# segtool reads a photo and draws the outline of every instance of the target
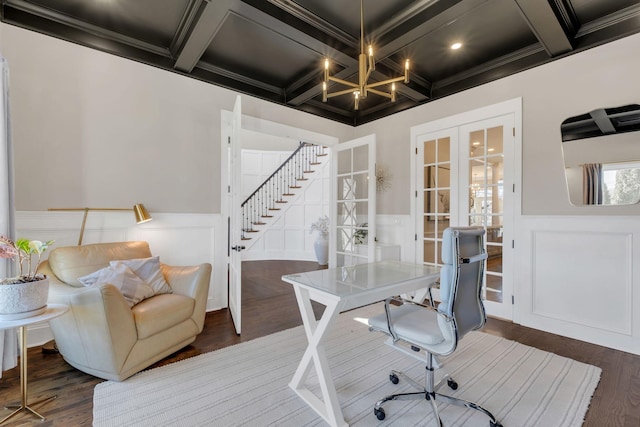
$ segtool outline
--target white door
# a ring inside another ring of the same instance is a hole
[[[443,231],[448,227],[458,225],[456,221],[458,209],[457,203],[451,203],[451,200],[457,200],[457,162],[458,128],[454,127],[418,136],[415,152],[416,160],[416,190],[415,194],[416,202],[416,250],[417,262],[437,266],[442,265],[441,251]],[[440,299],[437,288],[433,293],[435,299]]]
[[[513,293],[513,264],[511,246],[513,239],[514,199],[514,147],[515,137],[513,113],[468,124],[459,128],[459,212],[457,222],[462,225],[483,226],[486,230],[486,249],[488,256],[485,270],[484,291],[485,306],[487,313],[500,318],[512,319],[513,315],[512,297]]]
[[[375,262],[376,198],[376,181],[375,170],[376,154],[375,135],[371,135],[339,144],[334,147],[332,167],[332,203],[330,249],[330,267],[334,267],[371,262]]]
[[[441,253],[442,235],[444,229],[450,226],[483,226],[486,230],[486,249],[489,256],[483,284],[483,296],[487,314],[510,320],[513,316],[513,255],[510,249],[513,238],[514,210],[514,114],[507,114],[493,118],[422,134],[416,135],[415,162],[416,261],[429,265],[442,265]],[[433,298],[440,299],[437,290]]]
[[[239,95],[234,105],[231,133],[227,146],[227,170],[228,174],[227,181],[229,185],[227,189],[228,211],[227,225],[228,229],[228,304],[237,334],[241,333],[241,251],[244,247],[241,238],[242,219],[241,214],[241,176],[240,153],[241,143],[240,139],[241,131],[241,99]]]

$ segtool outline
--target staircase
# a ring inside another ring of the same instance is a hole
[[[263,231],[268,226],[269,221],[285,209],[289,200],[298,194],[307,178],[308,174],[315,173],[315,167],[321,164],[321,157],[327,156],[326,147],[304,142],[301,142],[297,149],[241,204],[242,220],[242,231],[241,236],[242,240],[251,240],[254,234]]]

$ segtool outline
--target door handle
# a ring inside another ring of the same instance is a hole
[[[245,246],[233,246],[231,249],[235,251],[240,252],[242,250],[246,249]]]

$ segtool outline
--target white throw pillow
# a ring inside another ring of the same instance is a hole
[[[160,267],[159,256],[147,258],[112,261],[110,263],[111,266],[122,264],[130,268],[137,275],[147,283],[154,291],[154,295],[172,293],[172,290],[170,286],[166,281]]]
[[[107,267],[89,275],[77,279],[86,286],[99,286],[103,284],[111,284],[118,288],[127,302],[131,307],[143,300],[154,296],[154,291],[148,284],[125,265],[121,264]]]

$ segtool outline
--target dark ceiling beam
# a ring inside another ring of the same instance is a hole
[[[193,26],[198,14],[198,12],[202,7],[205,0],[189,0],[188,4],[175,33],[169,49],[174,57],[177,57],[180,49],[184,44],[190,30]]]
[[[319,95],[322,91],[320,84],[313,86],[310,88],[290,99],[287,104],[297,106]],[[286,89],[286,93],[295,93],[296,90],[314,79],[321,78],[322,74],[322,70],[319,63],[318,69],[310,72],[290,85]],[[356,63],[350,67],[344,69],[333,76],[342,79],[347,79],[358,72],[358,67]],[[330,82],[329,89],[335,84]]]
[[[53,10],[36,5],[23,0],[5,0],[3,3],[4,7],[9,6],[15,9],[29,14],[33,16],[41,18],[78,30],[80,30],[95,36],[157,55],[167,57],[171,56],[169,50],[161,47],[96,26],[79,20]]]
[[[636,32],[638,28],[640,20],[640,3],[638,3],[605,16],[592,21],[586,24],[581,26],[576,34],[577,40],[598,32],[605,32],[608,30],[613,33],[615,37]],[[616,30],[622,26],[623,30]]]
[[[447,26],[464,15],[471,13],[478,8],[484,6],[488,0],[452,0],[446,1],[442,0],[432,6],[433,10],[427,10],[432,14],[422,19],[417,19],[413,18],[407,25],[416,24],[412,27],[403,26],[390,29],[383,34],[379,34],[376,36],[382,40],[387,40],[384,44],[376,48],[376,57],[383,59],[388,57],[411,45],[424,37]]]
[[[556,16],[553,9],[549,3],[545,1],[535,0],[514,0],[523,17],[550,57],[554,57],[569,52],[573,50],[573,46],[564,29],[561,23]]]
[[[350,46],[358,46],[358,40],[349,34],[332,24],[323,19],[291,0],[267,0],[271,3],[286,12],[313,27],[318,29],[332,38]]]
[[[284,96],[284,91],[280,87],[268,84],[264,82],[231,71],[202,61],[197,64],[195,68],[201,69],[213,74],[216,74],[241,83],[242,85],[261,89],[264,91],[270,92],[280,97]]]
[[[475,67],[469,69],[433,83],[432,87],[435,92],[442,88],[456,84],[468,80],[472,80],[476,77],[496,72],[501,69],[512,67],[512,65],[524,61],[526,62],[527,58],[538,56],[539,53],[544,52],[544,49],[539,42],[516,51],[505,55],[496,59]]]
[[[268,0],[272,3],[286,11],[293,14],[311,25],[318,25],[324,31],[330,34],[336,34],[343,43],[351,45],[357,52],[359,40],[345,33],[336,27],[289,0]],[[374,31],[374,38],[379,37],[392,29],[404,24],[436,3],[436,0],[420,0],[393,18],[384,26]],[[388,58],[403,46],[404,37],[400,37],[389,44],[376,49],[377,62],[384,64],[386,67],[399,73],[403,73],[403,67]],[[398,85],[398,93],[417,101],[424,101],[431,89],[431,83],[417,76],[412,76],[413,86],[418,85],[420,89],[415,89],[410,86]],[[437,13],[440,20],[436,24],[436,28],[451,20],[461,12],[460,8],[456,8],[453,13],[445,13],[452,4],[464,3],[462,12],[469,11],[481,4],[476,0],[449,0],[442,3],[447,3],[443,8],[443,13]],[[321,93],[321,86],[317,85],[296,95],[292,99],[288,100],[288,104],[298,106],[317,96]],[[289,85],[286,89],[286,93],[294,93],[298,88],[303,86],[313,79],[317,77],[321,70],[312,71]],[[356,73],[357,69],[352,72],[345,69],[335,77],[344,79]],[[390,76],[376,71],[374,75],[378,80],[390,79]],[[414,33],[414,38],[410,41],[415,41],[419,36]],[[357,60],[353,58],[353,66],[357,66]]]
[[[231,8],[232,12],[237,14],[245,19],[263,27],[295,42],[313,51],[318,53],[320,57],[328,56],[334,61],[344,67],[348,67],[357,64],[357,60],[337,49],[311,36],[252,6],[242,2],[235,2]]]
[[[556,12],[556,17],[561,21],[561,25],[566,29],[566,33],[571,37],[575,36],[579,28],[580,24],[572,4],[570,1],[562,0],[549,0],[551,5]]]
[[[415,2],[400,12],[389,19],[382,25],[369,31],[365,27],[365,34],[368,33],[371,39],[376,40],[380,39],[387,33],[401,26],[405,26],[410,20],[438,2],[440,0],[421,0]],[[456,3],[462,0],[457,0],[449,3]],[[451,4],[446,6],[451,8]]]
[[[192,19],[192,23],[189,34],[181,48],[175,63],[174,68],[187,73],[191,72],[202,56],[214,37],[228,15],[228,11],[231,1],[227,0],[209,1],[201,3],[196,17]]]

